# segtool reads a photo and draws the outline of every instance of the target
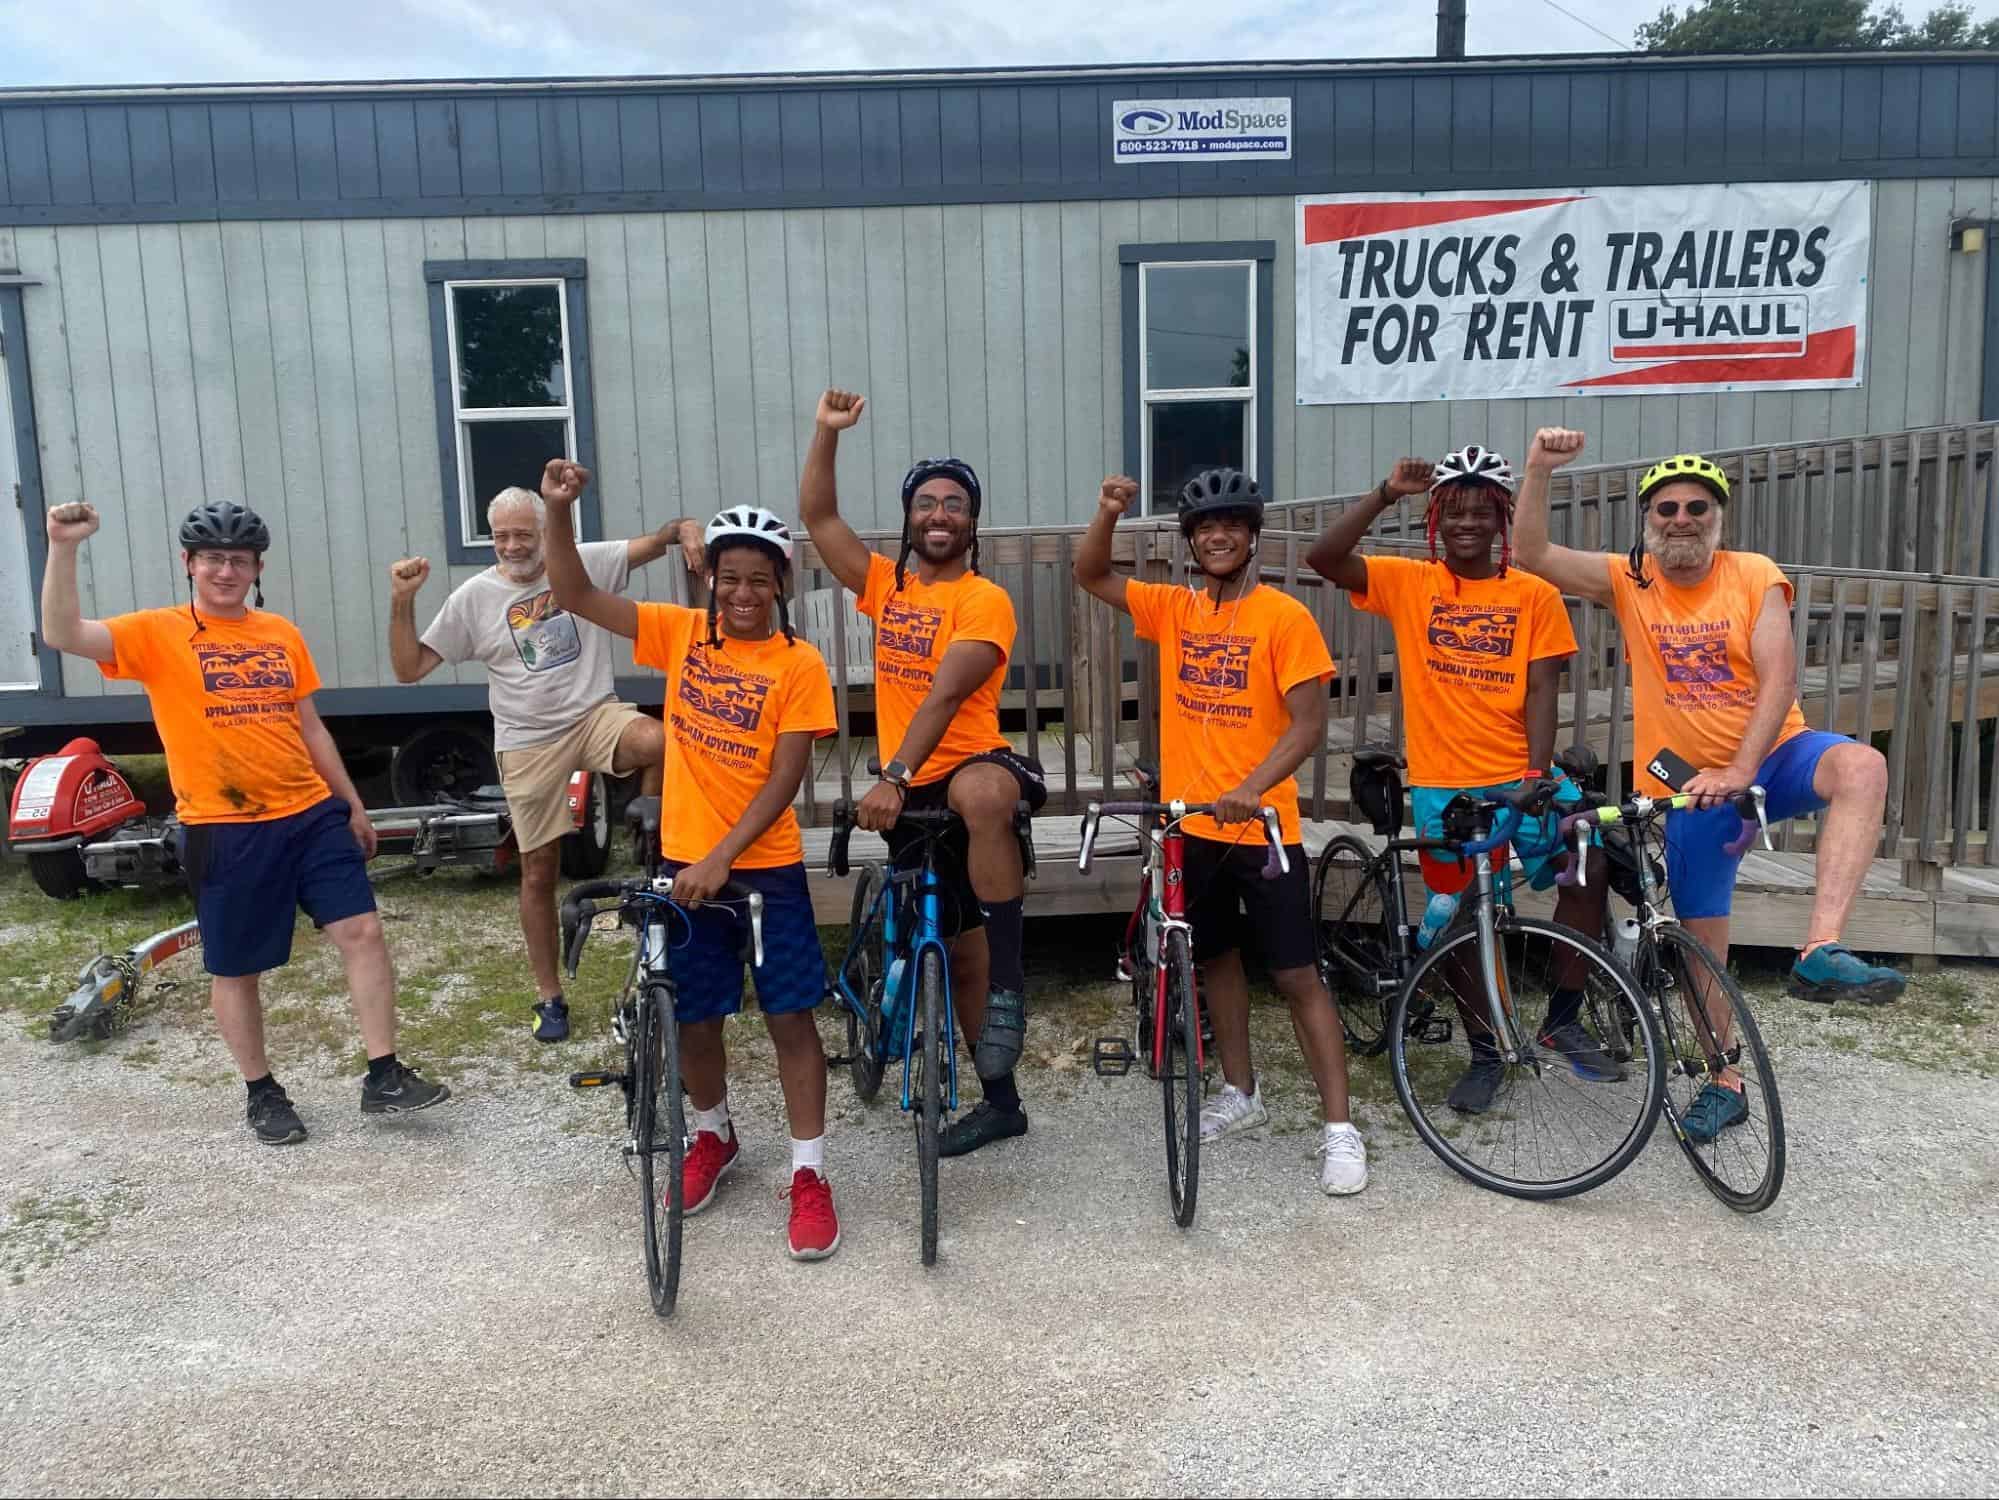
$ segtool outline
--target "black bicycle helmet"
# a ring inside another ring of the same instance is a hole
[[[233,501],[218,500],[204,502],[191,510],[181,524],[178,532],[179,542],[184,550],[193,551],[205,548],[240,549],[260,554],[269,550],[271,539],[268,527],[256,513]]]
[[[1183,485],[1178,498],[1178,519],[1183,536],[1190,537],[1196,524],[1205,517],[1227,514],[1243,514],[1254,529],[1261,529],[1264,502],[1255,480],[1230,466],[1205,470]]]
[[[963,488],[970,502],[970,513],[975,521],[979,516],[982,503],[982,489],[976,473],[968,463],[955,457],[918,459],[905,474],[901,487],[901,504],[906,515],[909,511],[918,488],[934,476],[948,478]]]

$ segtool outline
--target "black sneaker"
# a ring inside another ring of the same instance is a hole
[[[301,1142],[307,1139],[308,1131],[282,1088],[276,1087],[254,1093],[247,1101],[246,1116],[248,1125],[261,1143],[275,1146]]]
[[[1590,1082],[1622,1081],[1627,1076],[1626,1070],[1605,1052],[1590,1033],[1578,1022],[1572,1021],[1561,1026],[1543,1030],[1539,1038],[1540,1046],[1552,1052],[1565,1062],[1577,1077]]]
[[[1475,1053],[1471,1065],[1450,1091],[1446,1101],[1449,1108],[1460,1113],[1474,1115],[1481,1114],[1490,1109],[1505,1080],[1505,1062],[1495,1053]]]
[[[363,1081],[360,1110],[365,1114],[390,1114],[412,1112],[428,1108],[449,1098],[451,1093],[447,1086],[427,1082],[408,1067],[398,1063],[387,1075],[379,1079],[371,1076]]]
[[[944,1129],[939,1140],[940,1156],[953,1157],[967,1154],[995,1141],[1024,1135],[1028,1129],[1028,1119],[1023,1109],[1003,1113],[986,1101],[981,1101],[976,1107]]]
[[[537,1019],[533,1032],[534,1040],[545,1043],[552,1043],[564,1040],[569,1036],[570,1029],[568,1008],[561,995],[550,1000],[536,1004],[532,1009]]]

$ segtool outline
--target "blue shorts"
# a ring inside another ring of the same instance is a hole
[[[1740,815],[1730,806],[1668,813],[1665,832],[1668,886],[1675,914],[1681,918],[1720,918],[1731,914],[1733,889],[1741,856],[1729,856],[1722,848],[1740,832]],[[1816,768],[1828,749],[1855,742],[1846,736],[1808,729],[1774,747],[1759,769],[1754,782],[1765,789],[1765,820],[1772,824],[1822,809],[1828,804],[1813,790]]]
[[[808,1011],[820,1003],[827,990],[826,968],[803,862],[774,868],[731,870],[731,878],[762,894],[764,963],[753,972],[759,1008],[768,1016]],[[717,1019],[741,1011],[746,965],[741,957],[749,916],[735,904],[710,904],[689,908],[687,923],[676,915],[669,919],[670,968],[677,992],[676,1017],[682,1025]],[[662,864],[662,873],[675,873],[685,865],[669,861]]]
[[[1559,868],[1554,858],[1567,847],[1559,836],[1559,817],[1582,804],[1581,790],[1560,771],[1553,773],[1557,784],[1554,810],[1536,819],[1523,819],[1511,842],[1512,852],[1518,856],[1532,890],[1544,890],[1552,885]],[[1417,838],[1439,839],[1444,836],[1443,810],[1459,794],[1486,801],[1522,785],[1521,780],[1484,788],[1413,788],[1412,799]],[[1495,889],[1503,900],[1510,895],[1510,868],[1495,870]],[[1445,853],[1425,856],[1446,864],[1456,864],[1455,857]]]
[[[295,911],[302,910],[320,927],[377,909],[363,853],[349,826],[350,805],[331,796],[303,812],[268,821],[201,823],[181,827],[180,857],[188,888],[194,897],[206,971],[218,977],[244,977],[283,967],[291,955]]]

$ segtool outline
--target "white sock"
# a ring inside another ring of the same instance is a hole
[[[824,1146],[825,1138],[823,1134],[809,1140],[791,1138],[792,1166],[794,1173],[801,1168],[809,1168],[824,1178]]]
[[[716,1134],[726,1142],[733,1136],[726,1093],[713,1110],[697,1109],[692,1113],[695,1133],[704,1131]]]

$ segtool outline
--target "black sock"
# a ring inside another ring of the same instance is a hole
[[[1583,992],[1579,989],[1556,988],[1551,994],[1545,1029],[1551,1031],[1578,1020],[1583,1002]]]
[[[282,1092],[272,1074],[267,1072],[263,1077],[246,1081],[247,1096],[253,1100],[260,1094],[268,1092]]]
[[[1020,1111],[1021,1103],[1013,1071],[1009,1070],[1003,1077],[981,1080],[985,1100],[1001,1113],[1012,1113]]]
[[[990,958],[989,981],[991,987],[1024,994],[1025,990],[1023,954],[1024,898],[1017,897],[1005,902],[983,903]]]
[[[368,1062],[368,1080],[372,1082],[381,1081],[392,1076],[398,1064],[397,1055],[393,1051],[380,1057],[369,1057]]]

